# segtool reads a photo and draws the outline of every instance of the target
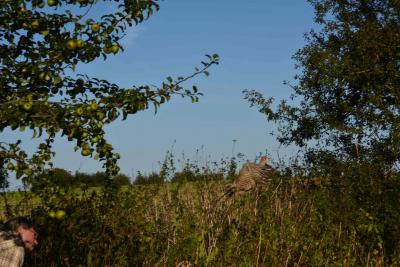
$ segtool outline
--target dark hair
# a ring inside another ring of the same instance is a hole
[[[36,232],[37,230],[37,225],[31,218],[20,216],[11,219],[4,223],[4,230],[9,231],[17,231],[18,227],[21,226],[25,229],[29,229],[31,228],[35,229]]]

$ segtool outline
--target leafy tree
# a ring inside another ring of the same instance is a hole
[[[124,186],[131,185],[131,183],[130,179],[127,175],[123,174],[119,173],[121,174],[117,174],[113,179],[113,181],[116,185],[118,187]]]
[[[105,80],[92,77],[75,72],[79,63],[89,63],[100,57],[106,58],[123,50],[120,42],[127,28],[143,22],[159,9],[158,0],[126,0],[122,1],[76,0],[1,0],[0,8],[0,133],[7,129],[24,131],[30,128],[35,138],[41,138],[41,143],[35,153],[30,156],[21,148],[21,140],[14,143],[0,143],[0,159],[9,171],[15,171],[17,177],[39,174],[49,165],[54,154],[52,147],[56,134],[60,133],[76,144],[75,149],[80,151],[83,156],[91,156],[103,162],[108,175],[115,175],[118,171],[117,161],[119,156],[105,139],[103,127],[119,118],[125,119],[130,115],[149,108],[150,103],[156,109],[175,95],[189,98],[196,103],[200,94],[195,86],[189,90],[182,87],[182,83],[200,74],[208,75],[208,69],[211,65],[218,64],[218,55],[207,55],[208,59],[188,77],[168,78],[158,87],[145,85],[122,88]],[[106,2],[116,9],[114,13],[104,14],[101,18],[91,17],[91,10],[99,6],[100,2]]]
[[[5,189],[8,188],[9,184],[7,178],[7,172],[3,162],[1,160],[0,162],[0,187],[1,189]]]
[[[108,179],[108,175],[104,172],[88,173],[76,172],[74,176],[73,177],[74,181],[74,185],[81,185],[83,184],[90,187],[97,186],[103,186],[107,185]],[[125,185],[130,185],[130,180],[128,176],[120,173],[120,174],[115,175],[113,178],[113,183],[118,187]]]
[[[89,187],[103,186],[107,185],[109,176],[104,172],[89,173],[77,172],[74,174],[72,174],[66,170],[59,168],[55,168],[53,169],[47,170],[40,174],[32,178],[29,182],[31,186],[31,190],[34,192],[41,192],[45,188],[50,185],[55,186],[66,189],[68,188],[79,187],[83,185]],[[118,188],[124,185],[130,185],[130,180],[128,176],[124,174],[119,173],[113,177],[112,183]]]
[[[384,247],[386,255],[394,255],[400,244],[399,212],[400,200],[400,173],[398,169],[400,156],[400,2],[393,0],[309,0],[315,9],[315,20],[322,28],[318,31],[310,31],[306,36],[307,44],[294,55],[300,73],[295,78],[297,82],[292,87],[294,91],[292,98],[298,104],[290,104],[283,100],[275,110],[272,106],[273,98],[267,98],[255,91],[245,91],[245,98],[267,116],[268,120],[278,122],[278,140],[283,144],[295,144],[303,148],[305,158],[305,175],[321,175],[327,177],[332,184],[329,188],[330,198],[345,219],[351,212],[346,215],[345,210],[354,210],[354,216],[360,211],[379,222],[376,232],[381,241],[377,242],[366,235],[362,242],[368,250],[372,247]],[[358,235],[364,236],[360,229]]]
[[[88,173],[80,172],[76,172],[74,177],[76,182],[77,183],[81,183],[86,185],[90,187],[104,185],[107,180],[107,174],[103,172],[97,172],[92,174]]]
[[[137,185],[156,184],[161,184],[165,182],[164,177],[163,178],[160,174],[153,172],[148,175],[143,175],[139,170],[136,177],[133,183],[133,184]]]
[[[58,186],[62,188],[69,188],[76,184],[76,181],[73,175],[66,170],[59,168],[53,168],[55,169],[48,170],[32,178],[29,182],[31,186],[31,190],[34,192],[39,192],[44,188],[50,184]]]
[[[336,176],[345,170],[342,163],[351,162],[352,166],[360,164],[370,167],[376,176],[385,179],[396,169],[400,158],[400,89],[400,2],[392,0],[308,0],[315,9],[315,22],[321,26],[320,31],[311,30],[306,36],[307,44],[294,55],[300,73],[295,77],[296,85],[290,85],[293,89],[292,99],[298,104],[290,104],[284,99],[276,109],[272,108],[273,100],[253,90],[245,90],[245,97],[251,104],[267,115],[268,120],[278,122],[279,128],[277,138],[283,144],[295,144],[305,149],[307,162],[318,171],[323,165],[326,172]]]
[[[183,183],[193,181],[200,180],[199,177],[201,175],[199,175],[194,172],[193,171],[187,163],[184,168],[179,172],[175,172],[172,177],[170,181],[174,183]]]

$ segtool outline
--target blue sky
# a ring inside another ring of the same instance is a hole
[[[166,0],[160,2],[161,9],[149,20],[137,27],[130,29],[123,43],[125,51],[111,57],[107,61],[99,60],[88,65],[79,65],[78,72],[109,80],[123,86],[150,84],[158,85],[168,76],[176,77],[190,74],[206,54],[219,53],[222,62],[211,69],[210,77],[201,76],[187,82],[186,87],[197,85],[204,95],[197,104],[192,104],[189,99],[177,98],[160,108],[157,114],[151,109],[130,117],[125,121],[119,121],[107,127],[106,137],[121,155],[120,165],[122,172],[131,175],[139,170],[146,173],[157,170],[167,151],[172,149],[176,157],[194,158],[197,149],[201,149],[204,157],[217,160],[232,154],[233,140],[237,140],[234,149],[234,153],[243,152],[250,161],[258,154],[267,150],[273,158],[291,154],[294,150],[279,148],[277,143],[269,134],[275,125],[267,123],[264,116],[246,102],[243,98],[242,89],[254,89],[277,99],[288,98],[291,92],[290,88],[282,84],[284,80],[292,81],[295,73],[294,63],[291,56],[305,44],[303,34],[314,27],[312,7],[304,0],[249,0],[245,1],[229,0]],[[73,172],[77,170],[91,172],[101,170],[101,164],[92,159],[83,157],[73,151],[74,143],[67,142],[65,138],[58,138],[55,147],[56,154],[54,165]],[[25,133],[20,136],[27,145],[28,150],[35,146],[35,140],[30,139],[31,133]],[[2,139],[10,140],[16,138],[20,133],[4,131]]]

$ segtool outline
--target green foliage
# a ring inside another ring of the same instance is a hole
[[[119,187],[126,186],[131,184],[130,178],[126,175],[121,173],[113,177],[113,182],[115,185],[115,186],[119,188]]]
[[[54,186],[58,186],[62,188],[67,188],[72,187],[75,182],[74,179],[73,175],[72,175],[67,171],[63,169],[57,168],[55,168],[47,171],[37,177],[34,177],[30,183],[31,185],[31,190],[35,192],[38,192],[43,189],[50,184]]]
[[[381,219],[360,208],[353,202],[343,202],[339,208],[338,202],[332,202],[329,188],[333,185],[325,179],[321,181],[316,178],[313,183],[302,180],[276,180],[267,187],[265,191],[257,191],[222,201],[218,201],[226,186],[226,182],[219,181],[153,184],[149,185],[137,185],[112,192],[107,190],[83,191],[77,195],[74,191],[66,192],[62,190],[53,191],[49,199],[43,199],[30,207],[30,214],[41,224],[40,245],[34,253],[28,255],[26,261],[27,265],[44,266],[172,266],[185,263],[195,266],[294,266],[357,266],[396,265],[400,264],[400,235],[393,236],[396,240],[393,253],[389,256],[384,249],[385,243]],[[346,197],[350,188],[341,188],[340,197]]]
[[[104,172],[88,173],[76,172],[74,175],[64,169],[57,168],[53,169],[47,170],[45,172],[37,176],[32,178],[32,181],[29,181],[31,191],[35,192],[39,194],[47,187],[57,187],[66,189],[70,189],[77,188],[82,186],[91,187],[103,187],[107,185],[111,182],[108,175]],[[130,185],[130,180],[128,176],[123,174],[118,174],[113,177],[112,181],[113,185],[118,188],[122,186]]]
[[[277,110],[273,111],[271,107],[272,99],[265,99],[261,94],[254,91],[246,91],[245,95],[251,104],[256,106],[271,120],[280,124],[278,140],[284,144],[295,144],[301,146],[317,143],[321,150],[313,149],[314,153],[324,153],[328,150],[334,150],[335,159],[361,164],[374,162],[382,180],[396,166],[400,158],[400,145],[398,141],[400,97],[399,90],[399,54],[397,49],[400,35],[399,18],[400,7],[396,1],[387,0],[381,1],[370,0],[364,1],[313,0],[309,1],[315,9],[315,20],[322,28],[318,31],[311,30],[306,36],[307,44],[294,55],[300,74],[295,77],[297,84],[292,86],[294,92],[292,97],[300,102],[295,106],[289,105],[286,101],[282,101]]]
[[[207,55],[207,60],[189,76],[175,79],[169,77],[157,87],[146,85],[123,88],[104,80],[75,72],[80,63],[89,63],[100,57],[105,58],[124,50],[120,42],[128,27],[135,26],[145,21],[159,9],[158,0],[136,0],[114,1],[105,0],[114,11],[110,13],[105,13],[100,17],[91,17],[91,10],[98,8],[101,1],[85,0],[49,0],[45,2],[41,0],[5,0],[0,2],[0,133],[6,129],[25,131],[30,128],[34,138],[41,138],[41,143],[35,153],[31,156],[22,150],[19,140],[11,144],[0,142],[0,159],[10,172],[15,172],[17,177],[30,177],[40,174],[50,163],[53,156],[52,145],[58,133],[75,143],[75,150],[80,151],[83,156],[91,156],[103,162],[108,175],[116,175],[119,170],[117,163],[119,156],[105,138],[104,126],[120,118],[124,119],[128,116],[147,109],[152,105],[156,110],[160,105],[168,101],[175,95],[187,97],[196,102],[201,94],[195,86],[190,90],[183,88],[182,83],[200,74],[208,75],[208,69],[211,65],[218,64],[218,55]]]
[[[98,172],[90,174],[86,173],[76,172],[74,176],[77,185],[80,183],[90,187],[104,186],[107,185],[108,179],[109,181],[109,177],[106,173],[102,172]],[[113,183],[118,187],[123,186],[130,185],[130,180],[128,176],[124,174],[119,174],[113,177]]]
[[[158,173],[153,172],[148,175],[144,175],[140,171],[135,179],[134,184],[159,184],[167,182],[178,183],[201,181],[224,180],[224,179],[231,180],[237,176],[236,173],[240,158],[241,160],[244,155],[239,153],[237,158],[233,157],[229,159],[225,158],[221,159],[219,162],[215,161],[208,161],[201,164],[198,160],[192,161],[188,159],[178,160],[175,158],[171,151],[167,151],[164,161],[162,162],[160,172]],[[176,169],[178,164],[182,165],[179,171]]]
[[[160,184],[164,183],[164,178],[160,175],[157,173],[151,173],[148,175],[144,175],[140,172],[139,171],[134,182],[135,185],[154,184]]]
[[[400,238],[398,202],[389,204],[388,199],[400,200],[400,179],[393,179],[387,187],[395,189],[387,193],[382,201],[369,208],[370,202],[362,203],[353,197],[357,194],[349,179],[338,180],[333,177],[285,177],[275,172],[271,181],[263,190],[257,189],[246,194],[223,197],[229,187],[228,175],[232,172],[231,165],[240,166],[238,161],[231,159],[223,159],[219,162],[206,162],[206,166],[200,166],[198,161],[184,161],[181,171],[176,171],[177,160],[168,153],[167,162],[174,167],[161,165],[161,171],[145,177],[139,173],[134,186],[107,186],[92,188],[85,187],[64,188],[48,184],[36,193],[28,192],[3,193],[0,206],[5,208],[0,218],[4,220],[13,216],[31,214],[41,226],[39,248],[26,259],[27,265],[46,266],[172,266],[180,265],[197,266],[353,266],[400,265]],[[168,175],[176,178],[175,183],[164,179],[165,168],[176,170]],[[73,175],[87,181],[95,175],[77,173]],[[384,209],[385,213],[369,212],[373,208]],[[61,175],[68,176],[66,170],[56,170]],[[379,186],[375,193],[385,189]]]
[[[332,0],[309,0],[315,10],[315,21],[320,27],[319,31],[311,30],[306,36],[307,44],[294,55],[299,73],[295,78],[297,84],[291,86],[293,90],[292,100],[297,101],[294,106],[283,100],[274,111],[272,98],[267,98],[255,91],[245,91],[245,98],[271,121],[277,122],[279,126],[277,136],[278,141],[285,145],[294,144],[301,147],[304,157],[300,162],[303,177],[321,176],[334,182],[331,191],[332,200],[343,203],[335,194],[340,190],[341,185],[348,187],[350,196],[344,199],[380,221],[380,228],[371,227],[380,233],[385,242],[385,253],[394,253],[395,236],[399,236],[399,228],[392,226],[400,224],[400,216],[397,210],[400,205],[397,195],[399,180],[400,144],[398,135],[400,127],[400,90],[399,70],[400,55],[398,49],[400,37],[400,8],[398,1],[384,0],[380,1],[370,0],[362,1],[350,0],[346,1]]]
[[[2,162],[1,158],[0,161],[0,188],[3,189],[7,188],[9,186],[7,174],[6,167],[3,160]]]

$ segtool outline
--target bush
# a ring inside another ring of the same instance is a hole
[[[130,180],[128,176],[124,174],[119,174],[109,179],[109,176],[104,172],[89,173],[77,172],[73,175],[69,172],[63,169],[58,168],[54,168],[46,171],[43,173],[26,182],[30,185],[33,192],[39,192],[43,190],[47,187],[58,187],[66,189],[69,189],[83,185],[90,187],[101,187],[106,185],[111,182],[114,186],[118,187],[130,185]]]
[[[311,172],[302,176],[294,176],[299,170],[287,172],[292,176],[283,176],[276,171],[268,185],[245,194],[228,197],[225,193],[229,183],[227,173],[235,175],[230,168],[201,168],[194,165],[184,165],[188,167],[179,172],[167,172],[172,166],[164,166],[164,172],[155,173],[145,176],[139,173],[133,186],[81,187],[63,188],[49,184],[36,192],[27,192],[3,194],[5,198],[12,197],[13,201],[6,202],[7,217],[30,213],[42,227],[39,248],[25,260],[29,266],[173,266],[188,264],[195,266],[326,266],[400,265],[400,216],[398,211],[400,195],[400,175],[394,173],[383,182],[375,183],[373,172],[366,170],[356,178],[368,182],[359,187],[354,182],[357,172],[352,176],[313,176]],[[95,175],[79,174],[88,184]],[[121,180],[126,183],[127,178],[122,176]],[[167,174],[171,181],[166,180]]]
[[[221,198],[226,187],[226,181],[217,181],[134,185],[128,189],[112,190],[70,191],[57,191],[31,209],[32,216],[42,225],[40,247],[26,259],[28,265],[43,266],[174,266],[185,261],[195,266],[279,266],[284,264],[305,266],[342,265],[363,266],[368,265],[399,264],[399,235],[392,237],[392,253],[387,255],[384,222],[355,205],[348,205],[344,210],[337,210],[337,203],[331,202],[329,182],[310,181],[289,179],[286,181],[277,179],[266,188],[231,198]],[[61,210],[67,214],[61,219],[51,217],[51,211],[56,212]]]

